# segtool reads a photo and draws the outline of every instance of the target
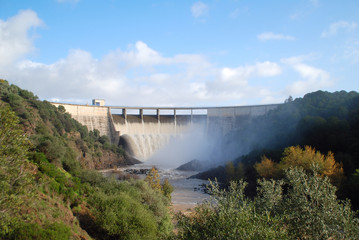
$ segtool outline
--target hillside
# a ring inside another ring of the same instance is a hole
[[[227,182],[231,180],[244,178],[249,182],[248,193],[254,193],[256,188],[256,180],[260,177],[254,167],[265,156],[277,163],[281,160],[283,150],[290,146],[310,146],[323,153],[333,152],[335,161],[343,166],[345,178],[339,187],[338,196],[351,199],[355,208],[359,208],[359,184],[357,177],[359,170],[359,93],[342,91],[332,93],[320,91],[307,94],[302,98],[287,101],[266,115],[258,117],[240,127],[226,136],[222,146],[223,152],[236,152],[237,156],[234,160],[196,176],[204,179],[217,177],[221,182]]]
[[[81,125],[67,114],[61,106],[57,108],[45,101],[40,101],[30,92],[9,84],[4,80],[0,80],[0,213],[0,239],[145,239],[159,239],[171,233],[172,225],[167,206],[170,202],[161,189],[153,189],[147,182],[140,180],[118,181],[114,179],[108,179],[93,170],[131,163],[125,157],[123,149],[115,145],[111,145],[106,136],[100,136],[98,131],[89,132],[86,127]]]
[[[99,169],[108,168],[116,165],[131,164],[130,160],[126,159],[123,149],[111,144],[106,136],[100,136],[97,130],[89,132],[86,127],[82,125],[75,120],[67,113],[63,107],[56,108],[48,102],[44,101],[40,101],[31,92],[21,89],[14,85],[10,85],[4,80],[0,82],[0,101],[9,105],[19,118],[24,130],[30,137],[34,150],[44,152],[47,158],[53,163],[59,165],[64,165],[69,157],[74,158],[79,161],[82,167],[92,169]]]

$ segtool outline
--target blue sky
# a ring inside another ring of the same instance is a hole
[[[307,93],[318,90],[335,91],[359,91],[359,83],[357,79],[359,71],[359,2],[351,0],[342,1],[326,0],[260,1],[246,0],[178,1],[56,0],[40,0],[36,1],[20,0],[0,0],[0,77],[21,87],[32,91],[43,100],[88,104],[94,98],[105,98],[108,105],[151,106],[213,106],[281,103],[289,96],[300,97]]]

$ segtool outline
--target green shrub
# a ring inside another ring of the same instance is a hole
[[[320,178],[314,166],[312,172],[306,172],[300,168],[291,168],[285,171],[285,179],[278,181],[265,179],[258,181],[258,195],[252,200],[245,197],[244,190],[246,186],[246,182],[231,182],[230,186],[228,191],[219,189],[218,184],[212,184],[213,200],[197,207],[193,216],[178,215],[179,239],[356,239],[359,235],[359,222],[351,208],[349,202],[343,202],[338,200],[335,194],[336,188],[329,182],[328,178]]]
[[[78,176],[82,183],[87,183],[93,187],[98,187],[102,185],[102,184],[106,184],[108,180],[101,175],[103,174],[94,171],[88,170],[84,170],[80,172]]]
[[[156,239],[157,227],[156,221],[154,221],[154,216],[145,207],[141,202],[133,198],[126,193],[123,192],[115,195],[108,195],[101,193],[96,193],[93,197],[92,202],[96,207],[96,218],[100,227],[105,230],[107,234],[113,238],[130,239]]]
[[[132,239],[159,239],[168,236],[172,230],[172,225],[170,216],[167,207],[169,202],[161,193],[150,188],[149,184],[143,180],[131,181],[125,181],[119,182],[118,180],[105,178],[101,175],[97,173],[88,171],[83,171],[80,176],[82,182],[91,184],[93,190],[89,194],[89,203],[96,218],[96,223],[98,226],[98,231],[108,235],[109,238]]]
[[[136,189],[136,194],[133,194],[133,197],[137,199],[139,198],[144,205],[148,207],[149,210],[153,212],[155,219],[157,223],[160,236],[166,236],[170,234],[173,228],[171,220],[171,216],[169,214],[167,207],[170,203],[170,199],[166,197],[163,193],[156,190],[150,187],[149,183],[142,180],[138,180],[130,182]]]
[[[88,138],[89,134],[87,126],[84,126],[82,125],[78,122],[74,120],[73,121],[73,122],[75,126],[77,131],[80,132],[81,138],[84,139]]]
[[[54,223],[44,225],[44,226],[34,223],[20,223],[19,225],[11,235],[6,237],[7,239],[20,240],[48,240],[50,239],[55,240],[59,240],[70,239],[71,233],[71,229],[67,226],[65,224],[61,223],[54,222]]]
[[[173,186],[169,183],[168,179],[167,178],[163,181],[162,185],[162,189],[163,195],[169,199],[170,201],[171,199],[171,194],[174,190]]]
[[[102,135],[104,136],[102,136],[97,140],[102,144],[109,143],[109,139],[106,135]]]
[[[286,182],[290,187],[281,204],[281,212],[284,217],[284,223],[287,225],[288,231],[293,238],[306,239],[356,239],[359,235],[359,222],[351,208],[349,201],[344,202],[337,200],[336,191],[336,187],[330,184],[328,178],[322,178],[318,176],[316,171],[306,174],[304,171],[296,169],[289,169],[286,173]]]
[[[288,239],[287,233],[282,227],[280,219],[266,214],[262,214],[256,211],[256,207],[255,203],[244,196],[245,182],[231,182],[229,191],[219,189],[218,184],[212,184],[212,192],[215,196],[214,200],[201,205],[195,208],[195,212],[192,217],[181,214],[177,215],[179,231],[178,238],[183,239],[251,239],[255,240],[260,239]]]
[[[0,235],[10,232],[14,221],[17,220],[13,218],[20,212],[23,201],[23,196],[28,197],[31,188],[30,184],[32,181],[32,175],[27,171],[28,163],[26,158],[30,144],[19,123],[19,119],[9,107],[0,104]]]
[[[31,153],[30,158],[38,167],[39,171],[50,178],[47,182],[50,191],[55,192],[63,196],[65,200],[69,200],[72,205],[77,205],[81,200],[80,194],[84,194],[85,188],[82,184],[79,178],[72,176],[53,164],[48,162],[45,155],[42,153]]]
[[[19,89],[19,95],[24,98],[28,100],[36,100],[39,98],[36,96],[31,92],[23,89]]]

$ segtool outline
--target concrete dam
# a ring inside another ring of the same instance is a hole
[[[57,107],[61,104],[71,116],[85,126],[91,131],[98,129],[101,135],[107,135],[112,143],[122,145],[129,154],[142,161],[146,161],[171,142],[183,138],[189,137],[195,141],[202,141],[199,139],[196,140],[196,136],[203,135],[209,138],[216,138],[224,136],[232,130],[237,128],[244,122],[254,117],[264,115],[269,111],[275,109],[279,104],[247,106],[219,107],[205,107],[201,108],[197,107],[134,107],[112,106],[77,105],[73,104],[51,103]]]

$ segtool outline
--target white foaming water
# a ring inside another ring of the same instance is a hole
[[[146,161],[148,159],[158,150],[170,142],[170,140],[174,138],[175,136],[176,135],[166,134],[128,134],[127,137],[130,140],[133,153],[136,158],[142,161]]]
[[[193,134],[193,131],[205,133],[205,129],[203,124],[187,122],[180,124],[175,124],[175,122],[165,122],[170,120],[165,116],[162,122],[153,122],[158,120],[153,117],[147,116],[147,121],[137,122],[134,121],[141,121],[137,117],[132,116],[130,121],[125,122],[124,120],[120,121],[118,120],[114,122],[115,129],[121,133],[120,138],[124,139],[126,143],[126,149],[133,157],[145,162],[152,158],[160,150],[171,143],[180,142],[179,139],[183,139],[184,136]],[[184,158],[184,162],[192,160],[191,158]],[[173,162],[173,159],[168,159]]]

